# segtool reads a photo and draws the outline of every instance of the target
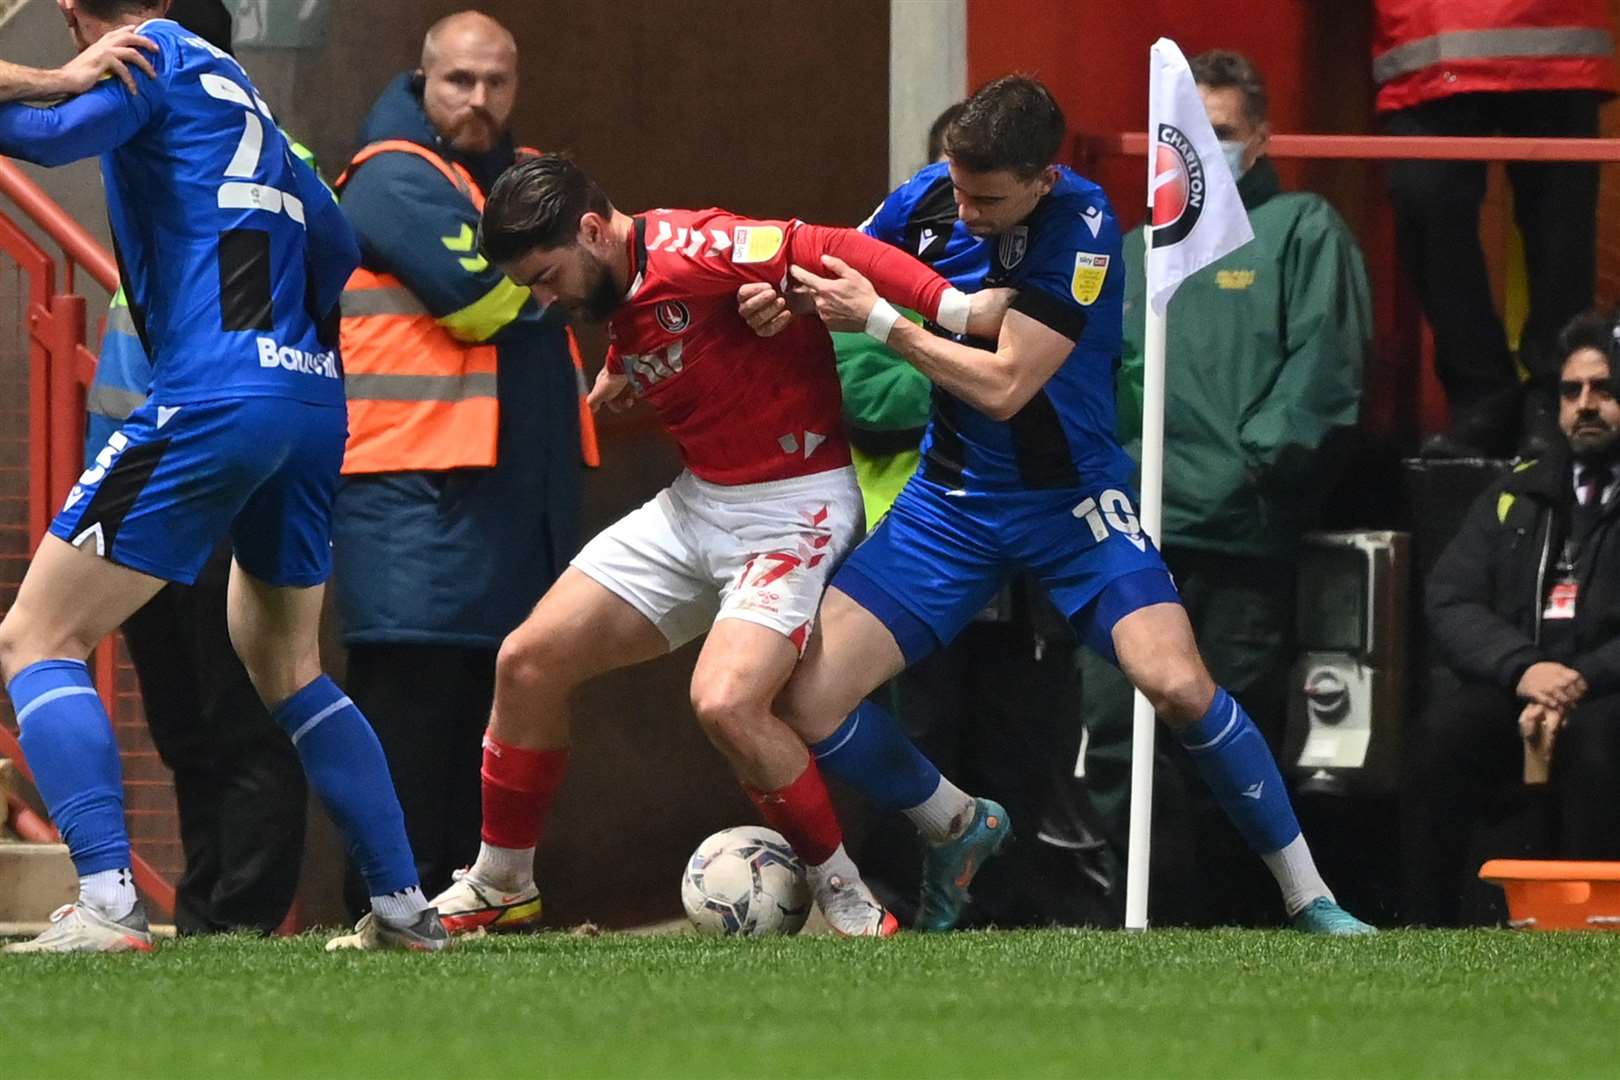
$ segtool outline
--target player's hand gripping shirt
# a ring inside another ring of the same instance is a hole
[[[830,338],[819,320],[801,317],[774,338],[759,338],[737,313],[737,289],[745,282],[766,282],[786,291],[790,264],[825,273],[822,255],[835,254],[866,274],[884,297],[935,317],[950,285],[921,265],[851,230],[820,227],[793,220],[759,221],[713,210],[656,210],[636,218],[632,239],[632,281],[624,301],[611,317],[608,366],[632,379],[636,391],[650,402],[679,446],[686,467],[701,480],[727,485],[750,484],[806,475],[849,465],[850,455],[841,417],[841,394]]]
[[[1124,273],[1119,225],[1101,187],[1060,166],[1058,182],[1022,223],[1004,235],[972,243],[958,217],[946,164],[928,166],[889,196],[863,227],[869,235],[919,256],[965,291],[1007,286],[1019,291],[1012,307],[1075,342],[1073,352],[1030,402],[1008,421],[996,421],[936,386],[933,413],[923,445],[923,477],[952,489],[1065,489],[1128,486],[1135,467],[1116,443],[1114,376],[1121,350]],[[967,340],[993,350],[994,342]]]
[[[321,331],[360,255],[351,230],[315,173],[294,155],[242,68],[230,57],[170,20],[151,20],[137,29],[160,47],[151,57],[157,79],[131,68],[140,92],[132,95],[118,79],[106,79],[90,91],[47,110],[19,104],[0,105],[0,152],[51,166],[100,153],[111,222],[134,327],[155,364],[150,400],[167,406],[224,398],[283,397],[319,404],[342,405],[344,394],[335,330]]]

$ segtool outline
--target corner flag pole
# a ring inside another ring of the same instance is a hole
[[[1140,931],[1147,927],[1156,713],[1141,690],[1134,690],[1125,915],[1125,928]],[[1142,529],[1155,545],[1159,545],[1162,520],[1166,315],[1152,304],[1145,304],[1143,411],[1141,446],[1140,520]],[[1147,280],[1156,280],[1154,263],[1156,256],[1151,239],[1144,246]],[[1154,193],[1150,179],[1148,220],[1151,224]]]
[[[1150,49],[1148,211],[1144,248],[1147,309],[1145,314],[1140,526],[1156,546],[1161,540],[1166,378],[1166,323],[1169,300],[1183,281],[1253,239],[1252,227],[1199,95],[1190,67],[1176,43],[1162,37]],[[1128,841],[1125,925],[1129,930],[1147,928],[1155,722],[1154,710],[1139,690],[1134,700],[1130,811]]]

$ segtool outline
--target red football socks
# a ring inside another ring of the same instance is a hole
[[[568,749],[533,750],[507,745],[486,732],[483,743],[482,784],[482,841],[494,847],[520,849],[536,848],[555,794],[566,769]]]
[[[813,758],[807,758],[807,767],[790,785],[777,791],[763,792],[744,784],[744,789],[770,827],[781,833],[806,865],[820,865],[832,857],[842,843],[842,832],[823,779]]]

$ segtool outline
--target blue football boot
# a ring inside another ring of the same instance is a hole
[[[1376,934],[1376,929],[1354,917],[1327,896],[1317,898],[1291,918],[1293,928],[1304,933],[1334,936],[1351,936]]]
[[[967,828],[959,837],[929,847],[924,861],[921,897],[914,923],[914,929],[925,931],[944,931],[952,929],[960,918],[972,879],[985,862],[999,851],[1010,836],[1010,826],[1005,809],[997,802],[983,798],[975,800],[975,815]]]

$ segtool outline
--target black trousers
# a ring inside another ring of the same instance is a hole
[[[1458,434],[1493,451],[1511,450],[1518,423],[1520,388],[1502,322],[1495,310],[1479,230],[1479,211],[1486,187],[1487,163],[1462,161],[1400,161],[1389,165],[1389,187],[1396,214],[1398,255],[1434,331],[1437,373],[1446,391]],[[1519,355],[1540,391],[1549,395],[1559,367],[1555,344],[1558,331],[1573,316],[1593,304],[1595,273],[1595,218],[1600,170],[1596,163],[1508,163],[1516,222],[1523,236],[1530,304]],[[1459,94],[1389,114],[1384,127],[1392,135],[1596,137],[1601,95],[1586,90]]]
[[[1275,883],[1207,789],[1188,753],[1162,727],[1157,735],[1149,906],[1154,925],[1276,925],[1283,915]],[[1216,554],[1171,547],[1163,552],[1186,608],[1202,656],[1214,680],[1241,703],[1277,754],[1285,727],[1289,672],[1294,658],[1294,578],[1291,567],[1279,573],[1277,560]],[[1124,866],[1128,836],[1133,690],[1118,668],[1087,651],[1083,665],[1084,721],[1089,732],[1086,777],[1113,851]],[[1123,919],[1123,889],[1119,890],[1116,917]]]
[[[430,898],[450,884],[452,871],[471,864],[478,854],[481,823],[481,741],[492,707],[497,649],[442,645],[360,644],[350,647],[345,690],[372,724],[387,757],[424,891]],[[345,888],[345,901],[356,916],[370,906],[365,885],[351,865]]]
[[[1510,691],[1470,683],[1436,701],[1408,735],[1405,822],[1406,872],[1409,914],[1416,921],[1439,926],[1492,924],[1505,918],[1503,895],[1497,887],[1478,882],[1477,870],[1488,858],[1620,859],[1620,693],[1591,698],[1576,709],[1556,740],[1549,784],[1530,788],[1523,784],[1523,744],[1516,725],[1522,705]]]
[[[124,624],[123,634],[136,671],[151,735],[161,760],[173,773],[185,867],[177,888],[176,927],[187,934],[250,928],[269,933],[283,921],[296,894],[304,844],[306,785],[300,762],[286,734],[272,721],[230,644],[226,619],[226,597],[230,560],[228,547],[217,552],[193,586],[168,585]]]

